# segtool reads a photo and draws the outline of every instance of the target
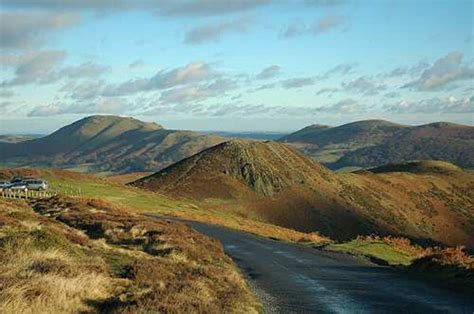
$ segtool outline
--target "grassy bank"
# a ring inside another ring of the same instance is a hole
[[[455,288],[459,290],[465,290],[470,292],[474,292],[474,258],[466,252],[464,247],[450,247],[446,248],[434,247],[424,248],[414,244],[408,239],[395,237],[361,236],[353,240],[345,243],[329,245],[326,249],[346,252],[363,257],[380,264],[395,266],[400,268],[424,280],[429,280]]]
[[[152,311],[169,312],[255,312],[260,310],[260,306],[234,264],[224,253],[219,243],[198,233],[182,223],[155,220],[131,213],[109,202],[94,200],[53,198],[32,203],[34,209],[24,202],[0,200],[0,287],[0,312],[5,313],[99,312],[114,311],[129,313],[143,313]]]

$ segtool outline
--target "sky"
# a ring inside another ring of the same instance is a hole
[[[70,122],[95,114],[130,116],[147,121],[153,121],[174,129],[245,131],[293,131],[313,123],[335,125],[366,119],[382,119],[413,125],[441,121],[474,125],[474,1],[465,0],[210,0],[0,0],[0,133],[48,133]]]

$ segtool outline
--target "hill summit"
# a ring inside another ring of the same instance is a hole
[[[159,190],[163,189],[174,194],[190,194],[202,197],[220,197],[233,191],[244,193],[249,189],[264,196],[271,196],[291,186],[307,184],[319,179],[324,180],[329,180],[332,174],[329,170],[317,163],[305,157],[295,150],[283,144],[269,141],[264,142],[241,140],[232,140],[217,145],[162,170],[148,177],[140,179],[132,184],[152,190]]]
[[[68,168],[72,167],[76,169],[90,171],[124,172],[143,171],[156,171],[166,166],[223,141],[222,137],[202,134],[197,132],[164,129],[161,125],[142,121],[127,117],[97,115],[84,118],[64,127],[49,135],[44,137],[18,143],[0,143],[0,161],[15,162],[20,161],[19,166],[38,165],[53,167]]]

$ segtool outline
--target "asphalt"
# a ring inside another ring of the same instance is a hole
[[[186,221],[198,231],[221,241],[227,254],[232,258],[247,276],[254,289],[261,299],[266,313],[470,313],[474,313],[474,296],[462,294],[415,279],[404,272],[390,267],[380,266],[348,254],[320,250],[302,245],[281,242],[244,233],[213,225]]]

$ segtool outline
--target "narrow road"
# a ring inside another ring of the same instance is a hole
[[[474,296],[462,295],[409,278],[402,272],[389,267],[378,266],[346,254],[323,251],[300,245],[280,242],[212,225],[186,221],[198,231],[221,241],[226,251],[249,278],[257,293],[261,297],[267,313],[470,313],[474,313]]]

